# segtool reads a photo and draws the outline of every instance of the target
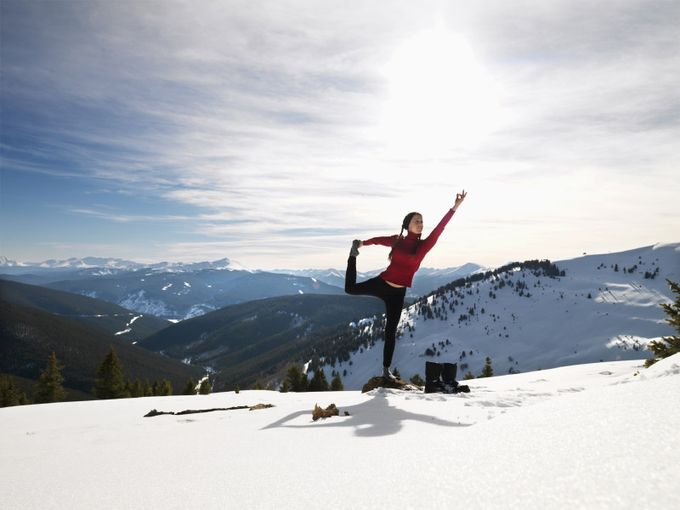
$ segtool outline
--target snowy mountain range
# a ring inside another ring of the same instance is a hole
[[[285,295],[312,294],[344,294],[344,270],[286,270],[268,271],[247,269],[237,262],[226,258],[211,262],[179,263],[162,262],[146,265],[121,259],[87,257],[82,259],[50,260],[38,263],[20,263],[3,258],[0,262],[0,277],[28,284],[45,286],[59,290],[104,300],[136,312],[175,321],[189,319],[226,306],[253,300]],[[420,269],[409,292],[410,297],[423,295],[460,276],[466,276],[484,268],[476,264],[468,264],[459,267],[446,269]],[[359,275],[359,279],[367,279],[379,274],[381,269]]]
[[[343,290],[309,278],[269,273],[236,270],[230,271],[209,269],[187,272],[153,272],[146,269],[103,277],[53,282],[48,287],[68,292],[80,294],[110,302],[140,313],[153,315],[174,321],[186,320],[229,305],[276,296],[307,294],[344,294]]]
[[[117,258],[86,257],[82,258],[71,258],[63,260],[52,259],[40,262],[19,262],[8,259],[0,255],[0,272],[7,274],[24,274],[32,272],[44,273],[52,271],[79,270],[97,269],[102,270],[133,271],[144,269],[161,272],[190,272],[208,269],[221,270],[248,270],[239,263],[226,258],[210,262],[185,263],[181,262],[161,262],[150,264],[145,264]],[[112,274],[103,272],[99,274]]]
[[[414,278],[412,287],[407,290],[407,297],[417,297],[422,296],[458,278],[468,276],[489,269],[474,263],[467,263],[460,266],[440,269],[421,267]],[[278,269],[270,271],[275,273],[288,274],[299,276],[309,277],[344,289],[345,269],[312,269],[296,270]],[[372,278],[383,272],[384,268],[357,273],[357,280],[360,281]]]
[[[644,351],[649,340],[673,333],[659,304],[672,302],[672,294],[665,280],[680,281],[680,243],[650,246],[619,253],[587,256],[555,262],[559,274],[550,276],[544,268],[536,268],[529,264],[510,264],[503,269],[460,280],[418,301],[403,311],[393,364],[406,379],[416,374],[424,375],[425,361],[458,363],[460,379],[466,373],[479,375],[487,357],[491,358],[494,373],[501,374],[543,369],[573,364],[630,359],[648,356]],[[382,365],[382,329],[380,317],[368,317],[350,327],[342,338],[329,339],[327,345],[339,345],[353,334],[356,347],[350,352],[329,351],[320,353],[328,381],[337,372],[341,374],[346,389],[359,389]]]

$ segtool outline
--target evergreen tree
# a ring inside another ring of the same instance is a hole
[[[52,352],[48,359],[47,365],[40,375],[38,380],[34,388],[34,399],[36,403],[43,403],[58,402],[64,400],[66,393],[63,387],[63,383],[64,379],[60,371],[65,367],[59,365],[56,357],[56,353]]]
[[[337,373],[334,377],[331,382],[331,391],[344,391],[344,385],[343,385],[341,377],[339,373]]]
[[[469,371],[464,375],[464,380],[468,380],[473,379],[475,378],[473,374]]]
[[[153,389],[148,379],[144,381],[143,386],[143,396],[154,396]]]
[[[413,384],[417,386],[425,386],[425,382],[420,375],[421,374],[415,374],[410,378],[410,382]]]
[[[133,397],[132,382],[133,381],[127,380],[125,383],[125,396],[126,398]]]
[[[26,395],[17,388],[12,377],[8,375],[0,375],[0,407],[7,407],[19,405],[24,405],[29,403]]]
[[[14,406],[18,405],[18,393],[13,381],[13,379],[9,376],[2,374],[0,377],[0,407],[7,407]]]
[[[134,398],[143,397],[145,396],[144,388],[140,380],[138,378],[133,382],[128,384],[129,388],[130,396]]]
[[[210,382],[208,376],[201,381],[201,383],[199,389],[199,394],[203,395],[207,395],[211,393],[212,389],[212,386]]]
[[[670,336],[662,337],[661,340],[655,340],[649,343],[648,348],[654,353],[654,357],[647,360],[645,364],[648,367],[660,360],[680,352],[680,285],[667,279],[667,282],[675,296],[675,301],[671,304],[663,304],[661,305],[668,317],[666,321],[678,334],[674,336]]]
[[[186,384],[185,389],[184,387],[183,394],[186,395],[194,395],[197,393],[196,388],[197,384],[193,377],[190,377]]]
[[[289,369],[287,373],[286,379],[289,385],[290,391],[297,392],[303,392],[307,391],[308,387],[307,375],[303,373],[301,367],[297,365],[292,365]]]
[[[283,393],[287,393],[292,390],[291,389],[288,379],[285,379],[281,385],[280,389],[279,391]]]
[[[121,398],[125,396],[125,384],[122,367],[113,346],[111,346],[104,360],[100,366],[97,372],[95,384],[95,395],[101,399]]]
[[[485,364],[482,371],[480,375],[480,377],[492,377],[493,375],[493,371],[491,363],[491,359],[490,357],[486,357],[485,362]]]
[[[173,389],[172,385],[170,381],[166,379],[162,379],[158,384],[158,393],[156,393],[160,396],[169,396],[173,394]]]
[[[310,381],[308,391],[329,391],[329,385],[326,378],[324,371],[319,367],[315,372],[313,377]]]

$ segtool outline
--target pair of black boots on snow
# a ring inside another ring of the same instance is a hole
[[[456,381],[457,369],[457,364],[453,363],[437,363],[426,361],[426,370],[425,393],[442,393],[453,394],[463,392],[468,393],[471,389],[466,385],[461,385]]]

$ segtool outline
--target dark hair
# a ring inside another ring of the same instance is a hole
[[[406,230],[408,234],[408,228],[412,219],[416,215],[421,215],[417,212],[409,212],[404,218],[402,222],[401,230],[397,238],[393,244],[390,252],[388,256],[389,260],[391,260],[394,249],[399,243],[403,238],[403,231]],[[418,241],[414,247],[413,256],[415,254],[419,245],[420,235],[418,237]]]
[[[402,231],[407,229],[407,232],[411,221],[415,215],[420,215],[420,213],[416,212],[409,212],[404,218],[402,224]],[[401,236],[401,231],[400,234]]]

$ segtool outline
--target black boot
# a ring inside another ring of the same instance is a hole
[[[442,371],[442,378],[444,387],[446,393],[459,393],[458,382],[456,381],[457,369],[457,364],[453,363],[444,363]]]
[[[444,391],[444,385],[440,377],[442,373],[442,364],[426,361],[426,374],[425,393],[435,393]]]

